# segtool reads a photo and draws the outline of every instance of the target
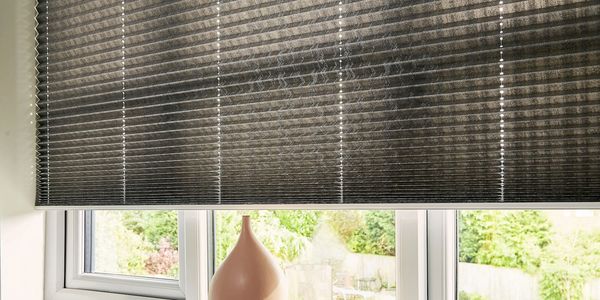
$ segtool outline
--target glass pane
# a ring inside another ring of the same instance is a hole
[[[284,210],[270,211],[215,211],[216,244],[215,249],[216,269],[221,264],[236,243],[241,227],[241,217],[246,214],[251,216],[253,230],[256,236],[279,261],[289,282],[290,296],[289,300],[326,300],[337,299],[354,300],[358,299],[387,300],[395,299],[396,282],[395,237],[395,211],[298,211]]]
[[[503,300],[507,299],[528,300],[600,300],[600,210],[537,210],[493,211],[460,211],[459,216],[459,249],[458,282],[459,300]]]
[[[89,211],[86,215],[86,263],[86,272],[115,274],[175,279],[179,278],[178,229],[178,213],[174,211],[97,211]]]

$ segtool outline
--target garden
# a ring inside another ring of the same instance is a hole
[[[302,281],[305,275],[316,271],[327,274],[324,299],[392,299],[395,291],[395,215],[393,211],[321,211],[264,210],[260,211],[218,211],[214,213],[215,233],[215,263],[217,268],[234,246],[241,228],[241,215],[251,215],[253,231],[294,280]],[[458,224],[459,300],[496,300],[498,296],[482,287],[467,286],[468,276],[475,276],[481,284],[480,272],[490,272],[497,285],[502,277],[517,284],[503,289],[514,289],[519,285],[535,294],[523,299],[544,300],[597,300],[587,293],[591,282],[597,282],[600,277],[600,222],[595,214],[589,219],[591,223],[564,230],[565,223],[559,224],[550,212],[525,210],[505,211],[485,211],[459,211]],[[101,272],[177,279],[179,270],[178,251],[178,219],[176,211],[97,211],[94,216],[105,224],[96,228],[95,272]],[[298,295],[294,300],[305,299]]]

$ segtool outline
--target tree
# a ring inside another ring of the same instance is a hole
[[[135,253],[135,255],[127,255],[127,269],[129,274],[138,274],[142,275],[146,273],[154,275],[162,275],[176,277],[179,271],[178,258],[178,215],[176,211],[123,211],[121,217],[121,221],[129,236],[137,236],[140,240],[139,245],[144,245],[145,249],[141,254],[139,250],[134,252],[132,247],[127,247],[129,253]],[[126,244],[129,242],[124,239],[121,241]]]
[[[577,231],[570,234],[557,236],[556,241],[552,243],[542,264],[542,277],[540,281],[541,291],[542,298],[546,300],[583,300],[583,286],[587,280],[600,277],[600,231],[589,232]]]
[[[505,267],[518,268],[527,272],[532,273],[540,268],[545,248],[549,246],[551,241],[551,225],[543,212],[527,210],[528,211],[462,211],[459,218],[459,242],[460,246],[459,255],[459,261]]]
[[[394,211],[342,211],[331,213],[329,223],[351,251],[356,253],[395,256],[395,215]]]
[[[513,211],[509,212],[495,211],[462,211],[459,220],[460,242],[459,261],[505,267],[518,268],[527,272],[540,274],[540,295],[543,300],[583,300],[583,285],[588,279],[600,277],[600,231],[590,232],[580,231],[552,236],[550,224],[542,211]]]
[[[282,263],[291,262],[307,247],[318,225],[319,220],[322,213],[314,211],[263,211],[222,211],[215,214],[216,220],[216,261],[218,266],[223,261],[234,246],[241,230],[241,217],[248,214],[251,218],[253,231],[257,237],[272,254],[280,259]]]
[[[308,238],[311,238],[314,234],[321,217],[323,213],[320,211],[310,211],[288,210],[273,210],[273,216],[279,220],[279,224],[285,228],[289,231],[296,233]]]
[[[166,238],[173,248],[177,250],[178,248],[178,213],[175,211],[124,211],[122,217],[122,221],[126,228],[141,236],[146,240],[156,247],[157,251],[160,247],[161,240]]]

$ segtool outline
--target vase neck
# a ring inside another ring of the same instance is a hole
[[[244,234],[249,234],[252,232],[251,227],[250,216],[243,216],[242,219],[242,228],[241,233]]]

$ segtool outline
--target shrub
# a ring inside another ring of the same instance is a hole
[[[134,245],[128,246],[126,251],[130,254],[125,254],[126,260],[126,266],[120,267],[126,269],[128,274],[143,275],[147,274],[154,275],[160,275],[176,277],[179,271],[178,260],[178,213],[175,211],[124,211],[121,215],[121,223],[125,230],[124,234],[135,237],[139,241]],[[121,239],[123,244],[130,244],[128,239]],[[138,249],[143,246],[143,249]]]
[[[485,297],[475,293],[468,293],[464,291],[460,291],[458,300],[487,300],[489,299]]]
[[[217,238],[216,251],[216,259],[217,265],[221,263],[234,246],[241,230],[241,219],[242,215],[249,215],[251,218],[253,231],[257,237],[272,254],[277,257],[283,262],[291,262],[297,257],[308,244],[317,227],[321,212],[307,211],[254,211],[244,212],[223,211],[216,214],[216,234]]]
[[[166,238],[176,251],[178,248],[178,213],[175,211],[124,211],[122,217],[122,221],[126,228],[143,237],[147,241],[153,245],[155,245],[156,250],[159,250],[161,240]]]
[[[600,277],[600,231],[590,232],[578,231],[568,235],[559,235],[549,249],[542,265],[542,277],[540,281],[540,292],[543,299],[548,300],[556,300],[560,299],[573,300],[579,300],[583,299],[583,286],[587,280]]]
[[[356,253],[395,256],[395,215],[394,211],[369,211],[365,212],[355,211],[340,211],[330,213],[330,225],[351,251]]]
[[[583,300],[583,286],[588,279],[600,277],[600,231],[592,232],[577,232],[566,235],[552,236],[550,223],[541,211],[514,211],[510,212],[492,211],[463,211],[460,215],[459,221],[460,241],[459,258],[461,262],[477,263],[505,267],[518,268],[528,273],[540,273],[540,297],[545,300]]]
[[[532,273],[539,269],[544,251],[551,243],[551,224],[543,213],[538,211],[511,211],[507,212],[497,211],[464,211],[460,213],[459,224],[459,242],[460,246],[459,257],[460,261],[504,267],[518,268],[527,272]]]
[[[151,253],[144,263],[145,270],[152,275],[162,275],[169,274],[172,278],[176,276],[178,272],[178,268],[179,256],[178,251],[174,249],[168,239],[162,238],[159,244],[159,251],[155,253]]]
[[[347,244],[352,237],[359,229],[365,225],[364,215],[365,214],[359,211],[343,210],[337,211],[331,211],[327,212],[327,217],[328,223],[338,236]]]
[[[305,237],[310,238],[313,236],[318,225],[320,219],[323,213],[319,211],[293,211],[277,210],[273,212],[273,216],[279,220],[279,224],[286,229],[291,232],[297,233]]]
[[[559,264],[545,265],[542,271],[542,276],[540,280],[540,295],[543,300],[583,300],[583,289],[586,276],[583,274],[578,266],[572,266],[561,263]]]

